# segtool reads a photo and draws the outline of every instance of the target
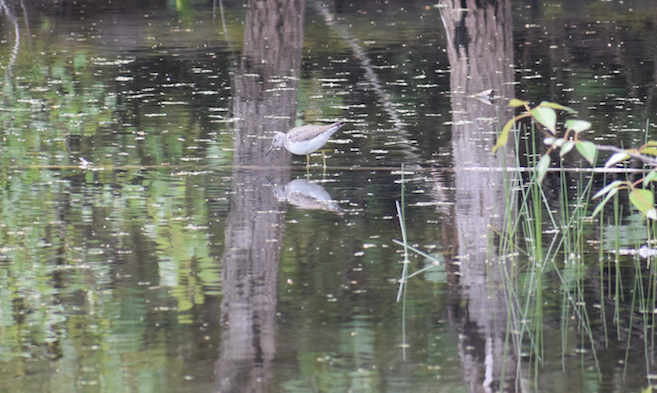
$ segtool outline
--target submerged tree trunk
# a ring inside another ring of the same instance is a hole
[[[276,287],[280,250],[283,237],[284,220],[271,184],[285,184],[289,178],[289,155],[277,151],[264,158],[264,153],[271,143],[271,131],[287,131],[293,122],[297,104],[297,93],[300,70],[305,6],[305,0],[248,0],[244,49],[240,66],[234,80],[233,93],[233,109],[235,120],[235,146],[230,211],[227,219],[225,253],[223,257],[223,298],[221,308],[222,333],[220,355],[215,365],[215,378],[218,392],[270,392],[273,374],[271,363],[275,354],[277,291]]]
[[[461,264],[457,265],[461,293],[467,304],[462,312],[462,318],[453,321],[462,327],[460,350],[465,378],[472,392],[506,390],[513,390],[516,359],[504,354],[507,319],[507,309],[496,259],[490,259],[497,255],[491,241],[494,231],[501,230],[505,206],[503,177],[501,159],[513,162],[512,152],[492,154],[499,122],[503,125],[513,115],[506,107],[507,100],[513,97],[513,66],[512,21],[510,0],[443,0],[441,14],[446,29],[448,54],[451,70],[451,104],[453,116],[452,141],[456,193],[452,229],[458,244],[455,257]],[[472,97],[489,89],[494,89],[494,96],[501,97],[490,102]]]

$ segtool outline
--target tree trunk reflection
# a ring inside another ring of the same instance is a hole
[[[221,309],[222,334],[220,356],[215,365],[216,390],[223,392],[256,392],[269,390],[272,378],[272,362],[275,352],[276,323],[275,318],[277,302],[276,284],[279,261],[279,251],[283,236],[284,215],[276,213],[280,208],[269,182],[285,184],[289,178],[289,155],[282,152],[264,157],[264,153],[271,143],[270,132],[290,129],[296,111],[298,82],[300,70],[305,0],[249,0],[248,5],[244,49],[240,66],[233,85],[233,109],[236,120],[234,162],[231,203],[226,229],[226,249],[223,259],[223,297]]]
[[[500,157],[493,156],[490,151],[495,141],[498,118],[503,125],[513,114],[505,108],[507,99],[513,97],[513,67],[512,26],[510,1],[504,0],[473,1],[445,0],[441,12],[448,39],[448,53],[451,69],[451,102],[453,117],[452,145],[454,158],[456,197],[453,218],[454,239],[458,244],[456,258],[460,261],[459,274],[460,288],[467,304],[462,311],[458,304],[453,307],[452,321],[460,326],[462,332],[459,346],[465,378],[471,392],[514,391],[515,378],[509,376],[516,369],[516,359],[504,356],[507,315],[506,301],[500,283],[500,272],[488,258],[497,253],[490,251],[491,228],[500,229],[504,215],[503,175],[499,168]],[[471,96],[492,88],[496,94],[505,98],[498,105],[485,103]],[[507,152],[507,162],[512,162],[512,154]]]

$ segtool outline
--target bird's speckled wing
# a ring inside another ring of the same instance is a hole
[[[344,125],[344,122],[337,122],[332,124],[323,126],[315,125],[307,125],[296,127],[287,132],[288,139],[292,142],[308,141],[326,132],[326,140],[341,127]]]

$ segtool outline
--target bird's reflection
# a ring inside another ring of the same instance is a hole
[[[342,208],[336,203],[322,186],[316,183],[312,183],[305,179],[296,179],[283,186],[278,186],[272,185],[275,196],[282,202],[287,202],[302,209],[315,210],[324,210],[339,213],[343,212]]]
[[[474,98],[485,104],[490,105],[492,105],[492,100],[499,98],[495,95],[495,91],[492,89],[488,89],[476,94],[475,94],[471,96],[470,97]]]

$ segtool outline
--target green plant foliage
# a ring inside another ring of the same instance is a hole
[[[642,154],[652,156],[657,156],[657,141],[648,141],[648,142],[638,149],[641,155]]]
[[[496,145],[493,147],[492,152],[494,154],[498,148],[505,146],[508,141],[509,135],[512,128],[515,123],[515,119],[511,119],[506,123],[501,132],[498,138]]]
[[[596,146],[593,142],[589,142],[585,141],[586,142],[577,142],[576,147],[579,153],[592,165],[594,164],[597,152]]]
[[[657,165],[654,159],[657,155],[657,141],[648,141],[642,146],[637,149],[621,149],[616,147],[602,146],[590,141],[583,141],[579,139],[581,133],[591,128],[591,123],[585,120],[569,119],[564,122],[566,130],[560,135],[557,125],[557,110],[575,113],[573,109],[562,105],[545,101],[531,109],[527,101],[512,99],[509,103],[509,107],[517,108],[524,107],[527,112],[517,115],[506,123],[494,147],[493,151],[507,143],[512,126],[518,121],[529,117],[543,126],[549,133],[543,141],[549,148],[537,163],[535,168],[539,184],[543,180],[549,168],[551,160],[548,156],[555,150],[559,150],[559,156],[563,157],[572,151],[574,147],[590,165],[594,165],[598,150],[609,150],[615,152],[605,161],[604,168],[614,167],[621,162],[634,158],[641,160],[650,165]],[[657,220],[657,212],[654,206],[653,191],[646,189],[639,189],[634,185],[641,183],[643,187],[648,187],[651,182],[657,180],[657,172],[653,170],[634,184],[627,182],[615,181],[605,187],[596,194],[594,198],[605,196],[601,203],[597,206],[593,213],[594,218],[611,198],[621,189],[630,189],[630,202],[647,218]]]
[[[531,110],[531,114],[533,118],[550,131],[553,135],[556,134],[556,119],[557,121],[556,112],[552,108],[540,106]]]
[[[657,156],[657,148],[653,147],[648,147],[640,149],[640,153],[645,155],[656,156]]]
[[[550,156],[546,154],[547,155],[543,155],[536,166],[536,170],[539,182],[543,182],[542,181],[546,174],[549,168],[551,161]]]
[[[561,148],[559,153],[561,157],[562,157],[572,150],[573,146],[574,148],[576,144],[574,141],[570,140],[568,140],[561,145]],[[563,141],[563,139],[559,139],[559,141]]]
[[[613,154],[606,162],[604,166],[606,168],[612,167],[621,162],[629,159],[630,157],[629,153],[623,152],[619,152],[614,154]]]
[[[566,142],[565,140],[561,138],[552,137],[548,137],[544,139],[544,143],[547,145],[549,145],[555,147],[561,147]]]
[[[547,107],[556,110],[566,111],[571,113],[575,113],[577,112],[573,109],[569,107],[564,106],[557,103],[550,102],[546,101],[542,101],[539,105],[539,107]]]
[[[565,124],[568,129],[578,133],[588,130],[591,128],[591,123],[587,121],[583,120],[574,119],[570,119],[565,122]]]
[[[595,199],[599,197],[608,193],[614,189],[618,189],[621,185],[628,183],[626,181],[616,180],[615,180],[596,193],[593,197],[593,199]]]
[[[592,212],[592,217],[594,217],[603,209],[607,202],[617,194],[618,190],[618,188],[612,188],[614,189],[609,190],[602,202],[597,205],[593,213]]]
[[[649,190],[645,189],[633,189],[630,193],[629,197],[632,204],[643,214],[652,219],[657,219],[657,213],[654,206],[654,197],[653,193]]]
[[[647,187],[650,183],[657,180],[657,170],[653,169],[645,176],[642,183],[643,187]]]
[[[509,107],[514,108],[525,106],[527,106],[529,103],[526,101],[524,101],[514,98],[512,99],[511,99],[508,105]]]

